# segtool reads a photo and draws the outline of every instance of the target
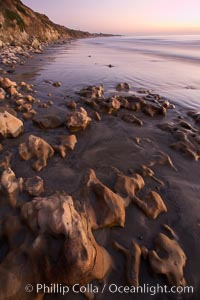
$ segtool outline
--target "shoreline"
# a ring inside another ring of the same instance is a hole
[[[5,186],[2,192],[1,222],[3,226],[3,247],[9,249],[2,254],[2,263],[11,270],[15,261],[17,265],[15,272],[19,274],[22,269],[18,258],[24,248],[31,249],[28,261],[36,266],[37,279],[30,276],[32,281],[36,283],[39,279],[55,282],[54,272],[63,272],[62,266],[58,265],[46,279],[46,269],[40,269],[37,260],[44,258],[33,251],[32,236],[40,237],[40,229],[42,229],[51,246],[49,251],[44,239],[40,244],[51,265],[51,256],[58,259],[55,245],[59,245],[59,251],[63,251],[63,239],[60,235],[60,228],[49,225],[53,219],[53,201],[59,206],[64,200],[69,207],[74,205],[72,219],[78,214],[80,223],[78,227],[71,221],[71,229],[76,239],[79,231],[94,241],[86,251],[90,251],[90,247],[102,245],[114,262],[117,272],[112,270],[108,280],[125,285],[127,273],[124,271],[125,259],[116,249],[120,250],[119,246],[111,244],[113,240],[129,250],[131,239],[142,248],[142,255],[139,276],[137,269],[139,265],[134,263],[134,271],[141,283],[163,283],[163,276],[153,274],[156,269],[147,251],[155,249],[154,242],[159,233],[164,231],[162,225],[166,224],[174,230],[179,239],[173,238],[176,242],[173,251],[179,257],[182,248],[187,257],[186,268],[183,261],[179,264],[183,267],[186,281],[197,288],[197,278],[199,270],[197,262],[199,245],[198,229],[199,223],[198,209],[199,205],[196,200],[197,191],[200,191],[198,162],[199,156],[198,140],[199,128],[199,114],[188,115],[176,110],[168,100],[145,89],[134,95],[128,95],[129,86],[124,84],[118,86],[117,97],[104,98],[104,92],[101,86],[81,90],[77,96],[67,102],[62,100],[52,103],[51,96],[48,101],[38,98],[33,86],[18,83],[16,89],[14,83],[7,82],[7,86],[1,82],[1,86],[9,97],[0,102],[0,108],[9,105],[23,123],[24,130],[18,137],[11,139],[1,138],[1,169],[5,171],[10,167],[14,173],[14,181],[8,175],[7,179],[16,188],[13,195]],[[35,216],[26,216],[27,202],[37,216],[37,211],[34,205],[34,197],[29,191],[37,187],[41,193],[40,201],[44,201],[43,223],[36,219],[37,227],[33,223]],[[38,136],[49,144],[44,144],[39,139],[45,154],[31,154],[31,147],[26,146],[30,135]],[[87,283],[99,276],[87,270],[84,273],[85,263],[80,257],[81,271],[88,276]],[[89,234],[83,224],[83,202],[87,207],[85,212],[90,220],[88,226],[92,228]],[[46,219],[45,197],[52,200],[52,209],[50,220]],[[70,199],[56,198],[55,191],[63,191],[73,197],[73,205]],[[65,273],[64,281],[78,281],[72,267],[70,275]],[[134,181],[136,195],[132,195],[130,179],[134,178],[136,173],[141,181]],[[106,276],[110,264],[108,256],[104,252],[107,264],[102,271],[102,264],[98,267]],[[115,210],[110,212],[107,206],[107,199],[112,199]],[[112,299],[122,299],[119,294],[111,296],[108,292],[103,296]],[[20,287],[16,292],[23,299],[28,297]],[[12,219],[14,225],[10,231],[5,230]],[[124,189],[120,178],[126,179],[128,183]],[[99,212],[105,210],[108,215],[102,219]],[[36,181],[27,182],[28,178],[39,176]],[[61,139],[63,135],[67,137],[74,135],[70,140]],[[19,178],[23,178],[25,183],[21,188]],[[193,295],[186,296],[182,299],[195,299]],[[23,144],[23,150],[20,156],[19,144]],[[149,208],[144,206],[145,201],[150,201]],[[174,271],[175,278],[184,279],[177,276],[181,275]],[[24,285],[27,278],[23,278],[20,284]],[[129,206],[124,199],[131,198]],[[59,82],[54,90],[59,92]],[[181,154],[181,150],[186,150],[186,156]],[[49,231],[55,236],[55,240],[49,235]],[[6,258],[10,251],[10,263]],[[59,210],[58,220],[63,215]],[[93,169],[94,173],[88,173],[88,169]],[[164,283],[168,283],[168,278],[164,277]],[[6,152],[11,150],[12,158]],[[185,149],[183,143],[189,141]],[[169,230],[164,229],[166,237]],[[99,204],[99,198],[105,201]],[[22,239],[26,234],[29,239]],[[74,299],[81,299],[78,294]],[[157,212],[155,204],[160,207]],[[140,252],[136,246],[136,254]],[[77,256],[81,248],[77,248]],[[17,236],[17,241],[11,237]],[[138,201],[137,197],[144,203]],[[30,156],[34,157],[26,160]],[[43,160],[38,159],[42,156]]]

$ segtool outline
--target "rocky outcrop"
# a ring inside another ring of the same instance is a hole
[[[18,45],[25,42],[29,44],[32,48],[36,49],[41,50],[41,42],[47,42],[54,41],[60,39],[64,39],[72,37],[77,38],[90,36],[89,32],[83,32],[74,30],[55,24],[46,16],[42,14],[34,12],[33,10],[26,6],[19,0],[5,0],[0,2],[0,35],[2,43],[8,42],[14,45]]]
[[[36,198],[32,201],[24,204],[21,210],[22,218],[31,230],[37,234],[35,241],[29,251],[34,256],[36,264],[42,259],[43,261],[41,273],[44,274],[44,280],[49,282],[62,282],[68,285],[72,285],[78,282],[79,283],[85,284],[95,279],[103,279],[111,267],[111,259],[107,251],[102,247],[97,244],[92,234],[88,220],[78,213],[74,206],[73,200],[70,196],[63,194],[56,194],[46,198]],[[48,244],[48,240],[45,235],[53,235],[58,238],[63,236],[63,242],[59,245],[61,246],[57,260],[51,258],[51,253]]]

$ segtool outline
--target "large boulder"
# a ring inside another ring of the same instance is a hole
[[[2,113],[0,111],[0,135],[1,135],[5,138],[10,137],[14,137],[14,138],[18,136],[24,131],[23,122],[14,116],[9,113],[9,112],[6,111]]]
[[[51,282],[61,282],[70,285],[77,283],[85,284],[95,279],[99,280],[104,278],[111,266],[111,258],[105,249],[97,244],[92,234],[89,221],[75,209],[72,197],[65,194],[57,194],[48,197],[40,198],[36,198],[30,202],[24,204],[21,210],[21,214],[24,221],[35,234],[36,238],[32,246],[29,250],[29,254],[35,261],[35,265],[39,262],[43,262],[40,268],[40,272],[44,277],[44,281]],[[50,246],[50,237],[54,235],[54,246]],[[52,251],[54,248],[54,254]],[[59,246],[60,250],[58,251]]]

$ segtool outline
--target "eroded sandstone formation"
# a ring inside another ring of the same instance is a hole
[[[66,126],[67,124],[67,128],[72,132],[76,132],[81,131],[85,129],[91,121],[91,119],[88,115],[85,109],[81,107],[81,108],[72,114],[68,116]]]
[[[96,229],[106,227],[120,226],[124,228],[125,218],[125,213],[124,202],[122,198],[102,183],[96,176],[94,170],[89,170],[86,176],[85,181],[81,190],[81,194],[83,198],[86,202],[86,207],[87,213],[91,223],[91,228]]]
[[[141,199],[137,197],[133,198],[133,202],[141,209],[143,210],[147,217],[154,219],[156,219],[160,213],[165,212],[167,212],[167,209],[165,204],[163,200],[160,195],[156,192],[154,191],[150,191],[148,194]]]
[[[127,176],[122,173],[118,170],[116,170],[116,180],[114,190],[115,188],[116,193],[117,193],[123,197],[124,201],[126,207],[132,202],[134,198],[138,198],[136,194],[144,187],[145,183],[142,177],[138,174],[137,173],[132,175],[133,176]]]
[[[131,176],[127,176],[117,170],[116,173],[117,178],[116,179],[115,187],[115,191],[122,196],[125,202],[125,206],[127,206],[132,202],[138,206],[146,215],[147,216],[151,218],[156,219],[160,213],[168,211],[167,210],[167,209],[164,202],[158,193],[154,191],[150,191],[149,194],[148,194],[140,199],[137,195],[138,192],[143,188],[145,184],[142,176],[136,173]]]
[[[1,176],[0,185],[0,191],[4,194],[5,194],[8,199],[10,205],[14,207],[15,205],[16,207],[18,193],[23,190],[23,179],[21,178],[17,179],[14,172],[9,168],[7,168],[2,172]]]
[[[91,231],[89,220],[82,215],[75,209],[72,197],[65,194],[56,194],[49,197],[41,198],[36,198],[30,202],[24,204],[21,209],[22,218],[29,228],[37,235],[30,249],[30,255],[37,265],[42,258],[43,262],[42,270],[39,271],[44,276],[43,280],[47,282],[62,282],[68,285],[72,285],[78,282],[82,284],[85,284],[95,279],[99,280],[104,278],[110,269],[111,267],[111,258],[106,250],[97,244]],[[57,259],[51,257],[51,250],[48,244],[48,235],[52,235],[60,239],[60,247]],[[44,254],[46,258],[44,259]]]
[[[164,274],[167,278],[169,284],[177,286],[183,285],[182,286],[186,284],[183,272],[186,262],[186,256],[176,239],[171,239],[163,233],[159,233],[159,234],[155,240],[155,250],[149,251],[148,256],[149,262],[153,271],[158,274]]]
[[[197,162],[200,158],[200,145],[199,130],[195,128],[189,123],[185,121],[181,120],[182,121],[178,120],[179,121],[166,123],[159,126],[160,129],[171,133],[174,137],[175,138],[175,142],[174,143],[170,145],[170,147],[180,152],[181,152],[187,156],[194,159]]]
[[[114,246],[117,250],[122,252],[125,256],[126,260],[126,275],[127,283],[131,286],[135,286],[135,287],[139,286],[139,275],[141,256],[141,249],[139,245],[135,242],[132,241],[129,249],[127,249],[118,243],[119,242],[114,242]]]
[[[19,146],[19,153],[20,157],[24,160],[30,160],[31,158],[35,158],[35,162],[32,165],[33,169],[37,171],[39,171],[43,169],[43,168],[47,166],[47,160],[51,157],[53,156],[54,152],[53,148],[44,140],[40,138],[33,135],[30,135],[25,143],[21,143]]]
[[[88,98],[102,98],[104,93],[104,88],[102,84],[98,86],[90,86],[86,88],[83,89],[79,92],[80,96]]]
[[[24,130],[23,123],[22,121],[6,111],[5,110],[2,114],[0,111],[0,135],[1,135],[5,138],[11,137],[15,138],[19,136],[23,131]]]
[[[29,178],[24,182],[24,190],[28,192],[31,196],[40,196],[44,191],[44,183],[43,179],[38,176],[33,176],[35,177]]]
[[[58,139],[58,145],[53,145],[53,149],[56,150],[54,151],[60,153],[61,157],[64,158],[66,157],[69,152],[70,151],[74,150],[75,146],[77,142],[77,139],[75,135],[70,135],[68,136],[60,136]]]

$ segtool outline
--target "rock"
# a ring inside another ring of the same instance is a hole
[[[161,151],[158,152],[158,153],[154,155],[155,160],[151,162],[149,166],[154,166],[155,164],[166,165],[170,166],[170,167],[176,171],[177,171],[177,170],[172,161],[169,155]]]
[[[35,157],[36,161],[32,164],[32,168],[37,171],[39,171],[43,169],[43,168],[47,166],[47,160],[51,157],[53,156],[54,152],[53,148],[44,140],[40,138],[33,135],[28,136],[28,141],[19,145],[19,153],[20,157],[24,160],[28,160]]]
[[[37,38],[33,38],[31,45],[34,49],[40,49],[41,51],[41,45]]]
[[[71,109],[76,109],[77,107],[77,103],[76,102],[72,100],[72,102],[71,100],[68,104],[67,102],[67,107]]]
[[[36,124],[41,128],[48,129],[52,129],[60,127],[64,125],[64,121],[65,121],[63,117],[58,115],[48,114],[37,114],[33,117],[32,121]]]
[[[9,137],[13,137],[13,138],[17,137],[24,131],[23,122],[14,116],[9,113],[9,112],[6,111],[3,113],[0,112],[0,135],[1,135],[5,138]]]
[[[130,286],[138,287],[139,285],[139,273],[141,257],[141,250],[139,245],[135,242],[131,242],[131,244],[130,249],[127,249],[120,245],[119,243],[115,242],[114,241],[114,246],[117,250],[122,252],[125,256],[126,260],[126,276],[127,282],[129,285]]]
[[[80,131],[85,129],[91,121],[91,120],[90,116],[89,118],[85,109],[81,107],[79,110],[70,115],[69,116],[66,124],[68,128],[71,132],[75,132]]]
[[[42,179],[38,176],[33,176],[35,177],[29,178],[27,179],[24,184],[24,188],[30,195],[35,196],[40,196],[44,191],[44,183]]]
[[[194,119],[196,123],[200,124],[200,111],[189,111],[187,114]]]
[[[124,98],[128,101],[129,105],[126,107],[130,110],[135,111],[141,111],[146,102],[141,98],[137,96],[133,95],[131,96],[127,96]]]
[[[104,101],[103,100],[102,106],[105,110],[106,108],[106,112],[109,114],[112,114],[117,112],[120,108],[121,107],[121,103],[114,97],[110,97],[112,98],[109,98]]]
[[[141,175],[144,177],[148,177],[152,178],[155,182],[159,183],[161,186],[164,186],[164,184],[161,180],[154,176],[154,171],[146,166],[144,165],[142,165],[141,168]]]
[[[170,145],[170,147],[176,150],[197,161],[200,159],[200,146],[199,131],[190,124],[187,122],[182,120],[178,120],[178,122],[170,122],[159,125],[160,129],[171,133],[174,137],[175,141],[174,143]]]
[[[116,97],[119,102],[120,102],[121,106],[121,108],[129,109],[129,101],[125,98],[121,96],[118,96]]]
[[[88,219],[78,213],[74,206],[72,197],[65,194],[57,194],[51,196],[42,198],[36,198],[31,201],[24,204],[21,209],[21,215],[24,221],[27,225],[35,234],[36,238],[33,244],[28,250],[38,268],[40,273],[43,277],[44,282],[61,282],[67,285],[73,285],[79,283],[84,285],[94,280],[102,280],[111,268],[111,258],[106,250],[97,244],[93,236]],[[49,244],[51,236],[56,238]]]
[[[80,96],[87,98],[91,98],[93,99],[98,98],[102,98],[104,93],[104,89],[103,85],[98,85],[100,86],[90,86],[86,88],[81,90],[79,93]]]
[[[128,91],[130,88],[129,84],[124,82],[125,83],[120,83],[116,86],[116,90],[121,91]]]
[[[4,156],[3,157],[0,161],[0,169],[1,167],[3,171],[4,170],[10,169],[11,166],[10,165],[12,154],[11,152],[7,151],[6,151]]]
[[[7,89],[9,90],[7,90],[11,98],[12,97],[20,98],[22,95],[18,93],[17,89],[15,88],[17,87],[11,86],[11,87]]]
[[[154,191],[150,191],[148,195],[147,195],[141,200],[138,198],[134,198],[133,201],[139,208],[143,210],[147,217],[154,219],[156,219],[160,213],[165,212],[167,212],[167,209],[164,202],[158,193]]]
[[[36,111],[32,109],[27,112],[25,112],[21,115],[23,115],[23,119],[26,120],[32,119],[36,114]]]
[[[101,117],[99,113],[98,112],[94,112],[93,115],[94,120],[99,121],[101,121]]]
[[[2,172],[1,179],[1,186],[0,186],[2,191],[8,198],[9,203],[12,207],[16,206],[17,200],[17,196],[20,190],[21,191],[23,187],[23,180],[22,178],[18,179],[16,179],[15,173],[9,168]]]
[[[0,266],[0,278],[3,278],[0,282],[1,295],[1,299],[8,300],[21,300],[19,299],[28,300],[42,300],[36,292],[28,293],[26,292],[24,287],[27,285],[27,282],[30,282],[35,285],[40,277],[38,276],[34,282],[35,277],[33,264],[27,257],[21,249],[16,249],[9,252],[6,257],[3,261]]]
[[[57,81],[52,84],[54,87],[59,87],[63,84],[61,82]]]
[[[0,78],[0,87],[4,88],[2,89],[7,89],[11,87],[16,87],[17,86],[16,82],[12,81],[8,78]]]
[[[143,121],[136,117],[134,114],[127,113],[122,116],[122,120],[123,120],[128,123],[132,123],[137,125],[139,126],[143,126],[144,122],[143,124]]]
[[[158,105],[145,103],[145,105],[143,105],[143,112],[147,115],[151,117],[153,117],[157,115],[166,115],[166,108],[162,106]]]
[[[184,278],[183,269],[186,263],[186,256],[184,252],[176,240],[168,238],[165,234],[160,233],[155,240],[155,246],[156,250],[149,251],[148,256],[149,262],[153,271],[158,274],[163,274],[167,277],[169,284],[177,286],[185,286],[186,283]]]
[[[97,178],[93,170],[89,170],[82,188],[81,193],[82,197],[86,200],[86,205],[89,219],[90,219],[92,229],[96,229],[106,227],[110,227],[117,226],[124,227],[125,219],[125,215],[124,202],[122,198],[107,187],[100,181]]]
[[[28,112],[32,110],[32,105],[28,103],[24,103],[26,104],[23,104],[19,106],[18,106],[17,110],[21,112]]]
[[[20,85],[21,90],[27,93],[33,92],[33,85],[32,84],[28,84],[24,82],[21,82]],[[30,96],[29,94],[28,96]]]
[[[5,100],[6,94],[6,93],[3,88],[0,88],[0,101]]]
[[[17,115],[16,111],[7,105],[3,106],[1,106],[0,109],[0,113],[4,113],[6,111],[15,117],[17,117]]]
[[[37,102],[35,98],[31,95],[27,95],[26,98],[27,101],[31,103],[33,103]]]
[[[8,215],[4,221],[2,222],[2,226],[1,230],[2,232],[2,236],[6,238],[7,242],[8,242],[9,250],[14,250],[14,248],[20,244],[18,239],[16,238],[19,238],[19,234],[22,233],[23,229],[22,225],[18,216]]]
[[[74,148],[77,142],[76,136],[74,135],[70,135],[68,136],[63,136],[59,137],[59,143],[58,145],[54,145],[53,148],[56,151],[54,152],[59,152],[64,159],[70,150],[71,151],[75,149]]]
[[[116,193],[117,193],[123,197],[125,206],[126,207],[131,203],[134,198],[137,198],[136,194],[143,188],[145,184],[143,178],[138,174],[134,174],[131,176],[130,177],[125,175],[119,171],[120,170],[115,169],[116,173],[116,180],[114,189]]]

